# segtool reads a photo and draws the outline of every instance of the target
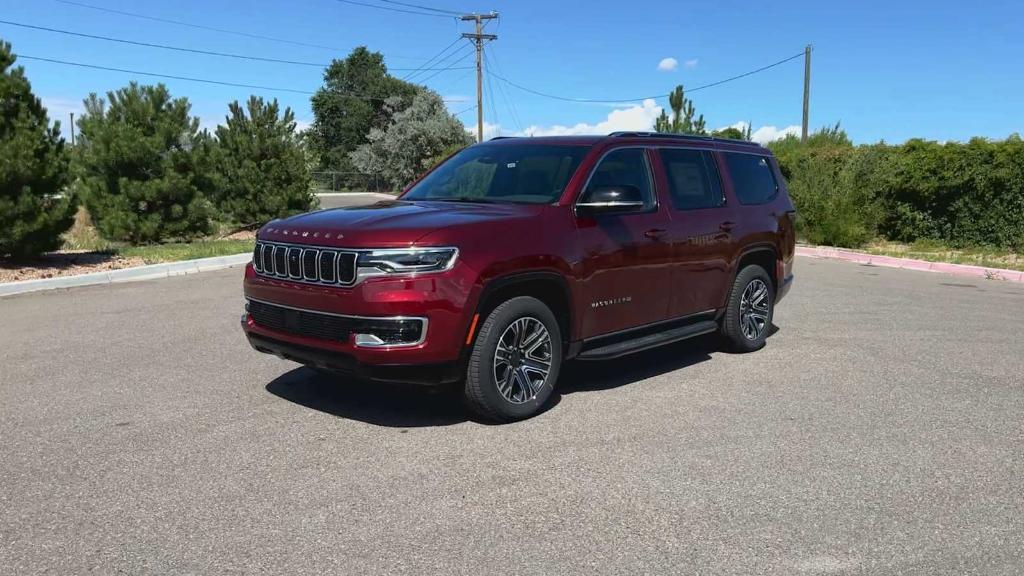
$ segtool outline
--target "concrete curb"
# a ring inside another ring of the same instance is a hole
[[[150,265],[86,274],[4,283],[0,283],[0,297],[9,295],[54,289],[155,279],[222,269],[245,264],[252,258],[250,252],[240,254]]]
[[[796,254],[802,256],[839,260],[877,266],[912,270],[943,273],[955,276],[970,277],[1024,283],[1024,272],[1019,271],[978,266],[926,261],[913,259],[874,255],[856,251],[824,246],[796,246]]]

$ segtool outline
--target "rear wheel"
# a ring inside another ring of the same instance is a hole
[[[526,418],[536,413],[549,398],[558,375],[562,358],[561,336],[557,320],[545,304],[533,297],[515,297],[501,304],[490,313],[481,325],[468,363],[464,391],[464,397],[468,408],[481,417],[491,420],[505,422]]]
[[[771,278],[764,269],[756,265],[749,265],[742,269],[734,280],[726,310],[721,322],[721,333],[730,347],[735,351],[746,352],[757,350],[764,346],[772,321],[775,295]]]

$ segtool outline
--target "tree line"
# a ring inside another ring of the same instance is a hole
[[[317,205],[310,171],[317,169],[380,175],[392,190],[402,187],[439,159],[472,141],[460,122],[446,110],[439,94],[389,75],[380,54],[359,47],[343,60],[335,60],[324,72],[324,84],[312,98],[315,121],[309,131],[298,132],[293,111],[256,96],[230,103],[225,120],[211,132],[201,129],[187,98],[173,96],[166,86],[131,83],[102,97],[91,93],[84,101],[85,111],[77,121],[78,138],[72,147],[61,136],[59,122],[51,122],[7,42],[0,41],[0,256],[27,257],[59,248],[79,206],[84,206],[99,234],[105,239],[132,244],[188,240],[211,235],[219,226],[254,227],[269,220],[309,210]]]

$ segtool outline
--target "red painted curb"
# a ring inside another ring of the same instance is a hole
[[[943,273],[952,275],[1024,283],[1024,272],[1019,271],[970,265],[947,263],[895,257],[874,255],[862,252],[825,246],[796,246],[796,255],[818,258],[832,259],[884,267]]]

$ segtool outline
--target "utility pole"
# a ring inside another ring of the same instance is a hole
[[[70,111],[70,122],[71,142],[73,147],[75,144],[75,134],[74,113]]]
[[[803,106],[802,123],[801,142],[806,143],[808,139],[809,109],[810,76],[811,70],[811,55],[812,47],[809,43],[805,48],[804,84],[803,93]]]
[[[476,14],[464,15],[459,18],[463,21],[475,21],[475,33],[462,33],[462,37],[469,39],[474,42],[476,50],[477,96],[478,143],[483,141],[483,108],[482,103],[483,93],[482,84],[483,80],[482,57],[483,45],[484,41],[497,39],[496,35],[482,33],[483,21],[498,18],[498,13],[493,11],[489,14]]]

